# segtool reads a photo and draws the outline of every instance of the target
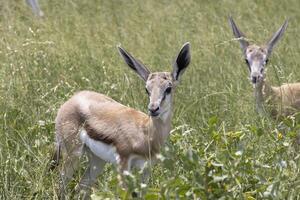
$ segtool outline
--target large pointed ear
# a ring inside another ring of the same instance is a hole
[[[248,41],[245,38],[245,36],[238,28],[232,17],[230,15],[229,20],[229,22],[233,32],[234,36],[239,40],[241,48],[244,54],[246,53],[246,50],[249,45]]]
[[[118,50],[120,54],[123,58],[127,65],[132,69],[145,81],[147,81],[148,77],[150,73],[150,72],[141,62],[136,59],[124,49],[122,47],[118,46]]]
[[[288,24],[288,20],[286,20],[283,25],[279,28],[269,41],[266,46],[267,46],[268,53],[268,57],[270,55],[273,49],[273,48],[279,40],[283,35],[286,29]]]
[[[176,82],[179,81],[179,80],[181,76],[184,72],[185,70],[188,66],[191,60],[190,45],[190,43],[188,42],[186,43],[185,43],[179,52],[173,65],[173,70],[172,74],[173,78]]]

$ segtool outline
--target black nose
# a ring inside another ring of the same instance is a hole
[[[159,107],[155,107],[157,108],[150,108],[148,109],[150,113],[151,116],[157,116],[158,115],[157,111],[159,110]]]
[[[257,77],[252,77],[252,83],[255,84],[256,84],[257,81]]]

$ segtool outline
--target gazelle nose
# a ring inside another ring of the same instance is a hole
[[[251,80],[253,84],[256,84],[257,80],[257,77],[256,76],[252,76],[252,79]]]
[[[159,106],[153,107],[155,106],[152,106],[148,108],[149,112],[150,115],[152,116],[156,116],[160,113],[156,112],[159,110]]]

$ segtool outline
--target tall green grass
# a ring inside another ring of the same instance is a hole
[[[59,106],[77,91],[85,89],[92,90],[105,94],[126,105],[145,111],[148,99],[142,81],[126,67],[117,52],[116,46],[120,44],[135,56],[140,59],[153,71],[162,71],[171,70],[171,64],[175,55],[184,42],[189,41],[192,46],[192,62],[181,81],[181,85],[177,88],[172,125],[173,131],[162,154],[161,164],[153,167],[151,180],[145,189],[138,184],[138,172],[127,179],[131,190],[141,191],[146,199],[300,199],[300,172],[299,149],[293,145],[295,133],[300,129],[295,119],[286,119],[282,122],[259,118],[254,109],[254,100],[246,66],[244,63],[238,43],[234,40],[226,18],[231,14],[239,26],[251,40],[260,44],[266,41],[280,26],[286,18],[291,19],[288,28],[282,40],[277,46],[268,65],[268,79],[274,86],[286,82],[300,81],[300,43],[299,36],[300,4],[299,0],[277,1],[243,1],[225,0],[221,1],[189,0],[120,1],[88,0],[50,1],[40,0],[40,5],[45,13],[45,18],[39,19],[34,17],[24,1],[14,0],[0,2],[0,143],[0,199],[57,199],[58,172],[47,173],[47,163],[53,151],[54,133],[54,120]],[[117,187],[116,175],[109,165],[94,188],[93,197],[97,199],[107,198],[130,198]],[[75,178],[70,188],[76,184],[82,172],[83,168]]]

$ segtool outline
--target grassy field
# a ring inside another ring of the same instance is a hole
[[[39,0],[46,17],[41,19],[35,18],[23,0],[2,1],[0,6],[0,199],[57,199],[59,172],[47,173],[47,164],[54,150],[54,120],[59,106],[77,91],[85,89],[97,91],[107,95],[128,106],[145,111],[148,103],[143,83],[124,63],[118,54],[116,46],[120,44],[135,56],[140,59],[153,71],[162,71],[171,70],[171,64],[177,52],[184,42],[189,41],[192,46],[192,62],[182,78],[181,84],[177,89],[172,123],[173,131],[162,153],[163,161],[152,169],[151,180],[145,189],[138,183],[139,173],[135,172],[128,179],[129,190],[142,191],[145,199],[288,199],[300,199],[300,149],[292,143],[300,126],[293,118],[277,121],[259,117],[255,111],[252,85],[248,79],[248,71],[243,59],[238,42],[234,40],[227,19],[229,13],[233,16],[239,26],[247,35],[249,39],[260,44],[264,42],[279,28],[286,18],[290,19],[288,29],[276,48],[268,65],[268,79],[274,86],[282,83],[300,81],[300,24],[300,0],[275,1],[189,0],[118,1],[114,0]],[[111,198],[130,198],[117,187],[116,172],[109,164],[93,190],[93,199]],[[70,187],[74,187],[84,170],[83,166],[76,176]]]

